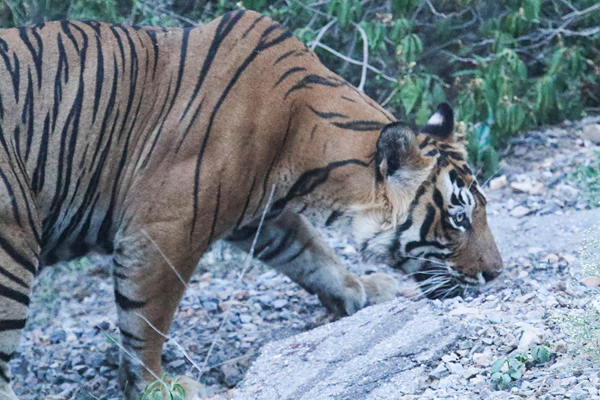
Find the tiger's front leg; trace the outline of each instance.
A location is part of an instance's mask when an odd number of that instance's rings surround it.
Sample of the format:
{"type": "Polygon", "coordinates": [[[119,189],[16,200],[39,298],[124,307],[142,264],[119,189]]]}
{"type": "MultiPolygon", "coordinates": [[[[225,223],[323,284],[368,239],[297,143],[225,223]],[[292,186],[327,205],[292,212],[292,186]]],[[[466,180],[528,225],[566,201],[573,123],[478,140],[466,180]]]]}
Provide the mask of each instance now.
{"type": "MultiPolygon", "coordinates": [[[[178,224],[159,223],[148,226],[133,223],[125,231],[117,234],[113,256],[113,269],[115,293],[118,315],[118,326],[120,330],[122,346],[119,374],[119,380],[127,400],[138,400],[144,387],[162,374],[161,359],[163,344],[174,314],[191,276],[200,257],[200,251],[190,250],[189,238],[185,233],[190,231],[181,228],[178,224]]],[[[195,384],[191,380],[186,388],[186,398],[194,398],[195,384]]]]}
{"type": "MultiPolygon", "coordinates": [[[[266,218],[260,231],[254,251],[254,256],[284,274],[312,294],[317,294],[323,305],[332,313],[338,316],[352,315],[368,303],[376,303],[392,299],[397,293],[396,283],[393,277],[383,274],[376,274],[360,277],[349,272],[320,234],[304,216],[289,212],[285,212],[274,218],[266,218]]],[[[225,239],[246,252],[250,251],[258,225],[252,222],[247,226],[239,229],[225,239]]]]}

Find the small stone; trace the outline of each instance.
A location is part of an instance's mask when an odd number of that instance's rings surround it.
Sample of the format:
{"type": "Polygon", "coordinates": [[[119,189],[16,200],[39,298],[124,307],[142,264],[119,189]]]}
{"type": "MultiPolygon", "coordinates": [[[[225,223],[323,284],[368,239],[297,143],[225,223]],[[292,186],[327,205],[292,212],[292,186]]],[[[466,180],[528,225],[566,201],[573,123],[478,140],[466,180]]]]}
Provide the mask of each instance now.
{"type": "Polygon", "coordinates": [[[600,278],[596,277],[586,277],[580,280],[582,281],[579,281],[587,287],[593,287],[600,286],[600,278]]]}
{"type": "Polygon", "coordinates": [[[528,207],[522,206],[518,206],[511,210],[510,215],[516,218],[520,218],[530,213],[531,211],[528,207]]]}
{"type": "Polygon", "coordinates": [[[446,368],[453,374],[459,374],[463,372],[465,370],[464,369],[463,365],[459,363],[447,362],[446,364],[446,368]]]}
{"type": "Polygon", "coordinates": [[[581,132],[584,139],[588,140],[597,144],[600,143],[600,124],[593,124],[589,125],[586,125],[581,132]]]}
{"type": "Polygon", "coordinates": [[[288,300],[284,299],[278,299],[273,302],[273,307],[277,309],[281,309],[282,308],[288,304],[288,300]]]}
{"type": "Polygon", "coordinates": [[[239,316],[241,322],[245,324],[245,323],[249,323],[252,322],[252,317],[251,315],[243,314],[239,316]]]}
{"type": "Polygon", "coordinates": [[[487,317],[490,322],[495,324],[499,324],[502,323],[502,319],[500,315],[496,314],[488,314],[487,317]]]}
{"type": "Polygon", "coordinates": [[[481,368],[471,367],[470,368],[466,368],[462,373],[463,378],[468,379],[472,378],[476,376],[482,372],[481,368]]]}
{"type": "Polygon", "coordinates": [[[533,186],[530,180],[526,180],[522,182],[514,182],[510,184],[511,188],[516,192],[527,193],[533,188],[533,186]]]}
{"type": "Polygon", "coordinates": [[[559,262],[559,256],[555,254],[551,253],[549,254],[543,258],[543,261],[550,264],[555,264],[559,262]]]}
{"type": "Polygon", "coordinates": [[[447,375],[448,375],[449,372],[444,363],[440,363],[434,370],[429,373],[429,376],[433,378],[438,380],[447,375]]]}
{"type": "Polygon", "coordinates": [[[497,190],[506,186],[507,184],[507,179],[506,175],[502,175],[502,176],[492,179],[489,183],[489,187],[491,191],[497,190]]]}
{"type": "Polygon", "coordinates": [[[60,329],[60,330],[53,332],[50,337],[50,341],[53,343],[55,343],[64,342],[66,339],[66,333],[64,330],[60,329]]]}
{"type": "Polygon", "coordinates": [[[173,368],[178,368],[184,365],[185,365],[185,361],[182,359],[177,359],[179,360],[175,360],[169,363],[168,365],[173,368]]]}
{"type": "Polygon", "coordinates": [[[447,363],[454,361],[455,361],[459,358],[458,357],[455,353],[452,353],[442,356],[442,360],[447,363]]]}
{"type": "Polygon", "coordinates": [[[241,380],[242,376],[239,370],[230,364],[225,364],[220,369],[222,382],[229,387],[233,387],[241,380]]]}
{"type": "Polygon", "coordinates": [[[525,326],[522,334],[520,339],[518,348],[522,351],[526,350],[533,344],[538,344],[542,342],[543,336],[543,329],[535,328],[531,326],[525,326]]]}

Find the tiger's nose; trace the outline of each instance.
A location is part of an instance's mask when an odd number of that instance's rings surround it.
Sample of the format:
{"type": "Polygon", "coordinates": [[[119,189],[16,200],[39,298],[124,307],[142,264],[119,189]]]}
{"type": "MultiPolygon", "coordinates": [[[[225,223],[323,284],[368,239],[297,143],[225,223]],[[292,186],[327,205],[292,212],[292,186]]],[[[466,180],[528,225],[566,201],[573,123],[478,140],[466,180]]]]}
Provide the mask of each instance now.
{"type": "Polygon", "coordinates": [[[499,270],[487,271],[482,272],[482,275],[486,282],[492,281],[500,275],[502,271],[501,269],[497,269],[499,270]]]}

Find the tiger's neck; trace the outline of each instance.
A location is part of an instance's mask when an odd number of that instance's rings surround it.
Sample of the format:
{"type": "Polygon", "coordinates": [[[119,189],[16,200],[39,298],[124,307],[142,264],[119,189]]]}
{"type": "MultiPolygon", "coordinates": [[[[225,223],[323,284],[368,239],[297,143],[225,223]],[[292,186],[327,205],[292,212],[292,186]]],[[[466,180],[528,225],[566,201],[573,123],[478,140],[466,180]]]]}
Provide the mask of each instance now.
{"type": "Polygon", "coordinates": [[[382,206],[384,200],[380,198],[376,185],[376,168],[374,161],[377,140],[381,130],[386,124],[394,121],[393,117],[372,100],[352,86],[329,72],[327,78],[332,86],[316,86],[294,102],[293,117],[294,135],[286,151],[291,160],[288,173],[295,177],[283,198],[289,208],[305,215],[318,225],[328,225],[340,215],[359,210],[382,206]]]}

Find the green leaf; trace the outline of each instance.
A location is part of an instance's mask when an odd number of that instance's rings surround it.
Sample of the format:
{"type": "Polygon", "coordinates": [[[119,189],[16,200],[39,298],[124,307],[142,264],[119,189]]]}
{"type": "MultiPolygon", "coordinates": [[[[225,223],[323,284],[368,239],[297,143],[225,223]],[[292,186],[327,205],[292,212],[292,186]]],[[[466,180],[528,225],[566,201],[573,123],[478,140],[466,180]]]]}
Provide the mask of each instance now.
{"type": "Polygon", "coordinates": [[[532,357],[535,361],[542,363],[549,361],[550,357],[550,351],[547,347],[543,346],[534,346],[531,351],[532,357]]]}
{"type": "Polygon", "coordinates": [[[413,109],[417,103],[421,94],[421,88],[419,82],[415,80],[409,79],[405,83],[400,92],[400,98],[406,114],[409,114],[413,109]]]}
{"type": "Polygon", "coordinates": [[[418,111],[417,111],[415,120],[416,124],[420,126],[425,125],[431,116],[432,112],[428,105],[423,102],[422,103],[418,111]]]}
{"type": "Polygon", "coordinates": [[[539,22],[539,16],[541,5],[541,0],[526,0],[523,6],[525,19],[532,22],[539,22]]]}
{"type": "Polygon", "coordinates": [[[257,11],[261,11],[265,6],[267,2],[266,0],[243,0],[241,4],[245,7],[244,8],[257,11]]]}
{"type": "Polygon", "coordinates": [[[514,371],[510,371],[509,374],[512,379],[516,380],[521,379],[522,375],[521,371],[520,370],[516,370],[514,371]]]}
{"type": "Polygon", "coordinates": [[[492,369],[491,367],[492,374],[500,371],[502,367],[506,361],[506,358],[504,357],[497,359],[492,365],[492,369]]]}

